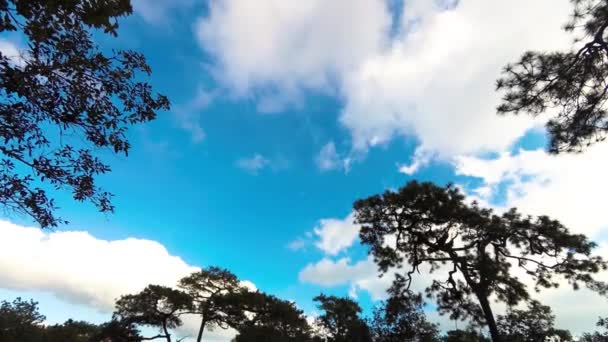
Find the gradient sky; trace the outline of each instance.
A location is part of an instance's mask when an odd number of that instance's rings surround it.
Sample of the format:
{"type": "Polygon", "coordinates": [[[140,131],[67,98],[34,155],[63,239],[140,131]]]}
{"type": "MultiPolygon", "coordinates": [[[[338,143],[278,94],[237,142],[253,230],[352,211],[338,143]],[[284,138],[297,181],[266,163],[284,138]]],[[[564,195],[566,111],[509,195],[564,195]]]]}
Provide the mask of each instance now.
{"type": "MultiPolygon", "coordinates": [[[[52,231],[23,228],[35,225],[25,217],[6,214],[0,228],[0,298],[35,297],[51,323],[71,317],[99,321],[109,317],[112,299],[122,291],[135,291],[149,282],[171,283],[193,267],[219,264],[261,289],[296,302],[310,315],[316,310],[310,299],[321,291],[357,297],[366,308],[382,297],[389,279],[378,280],[374,265],[356,239],[357,228],[350,217],[353,200],[398,187],[413,179],[457,184],[473,198],[500,211],[513,205],[530,214],[547,214],[563,221],[574,231],[590,235],[606,251],[608,217],[603,216],[607,144],[597,145],[581,155],[547,156],[542,121],[524,117],[497,117],[494,109],[501,95],[494,92],[494,82],[503,66],[527,49],[552,49],[568,47],[570,39],[560,28],[571,10],[567,0],[434,0],[337,0],[333,1],[267,0],[134,0],[135,14],[121,21],[118,39],[96,34],[96,41],[104,48],[135,49],[145,54],[153,70],[152,85],[172,100],[172,109],[153,122],[130,130],[133,148],[129,157],[106,156],[114,172],[100,179],[104,187],[115,194],[116,214],[100,215],[90,205],[74,203],[65,192],[56,195],[61,215],[71,223],[52,231]]],[[[606,301],[585,292],[574,293],[566,288],[539,296],[554,308],[559,324],[576,332],[593,330],[597,315],[605,314],[606,301]]],[[[19,48],[26,43],[13,36],[0,38],[0,49],[19,48]]],[[[448,319],[437,318],[430,307],[429,314],[451,329],[448,319]]]]}

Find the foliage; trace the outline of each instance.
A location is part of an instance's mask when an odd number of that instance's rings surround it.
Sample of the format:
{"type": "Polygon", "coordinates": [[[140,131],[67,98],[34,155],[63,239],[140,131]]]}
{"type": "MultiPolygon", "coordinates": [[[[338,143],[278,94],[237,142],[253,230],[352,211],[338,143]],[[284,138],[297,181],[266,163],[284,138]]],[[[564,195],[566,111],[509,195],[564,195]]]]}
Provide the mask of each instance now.
{"type": "Polygon", "coordinates": [[[235,328],[239,331],[239,335],[234,339],[238,342],[262,340],[267,341],[311,341],[311,329],[303,312],[297,308],[293,302],[282,300],[274,296],[257,291],[253,292],[244,291],[233,295],[240,304],[236,304],[251,318],[245,320],[235,328]]]}
{"type": "Polygon", "coordinates": [[[96,334],[92,337],[91,342],[139,342],[145,339],[141,335],[135,324],[113,320],[108,322],[100,325],[96,334]]]}
{"type": "Polygon", "coordinates": [[[324,311],[316,320],[318,326],[322,329],[323,333],[327,336],[326,342],[366,342],[371,341],[371,334],[365,321],[359,316],[362,310],[356,302],[347,298],[343,298],[321,294],[313,299],[318,303],[318,309],[324,311]]]}
{"type": "Polygon", "coordinates": [[[182,325],[180,314],[190,309],[192,305],[189,296],[183,292],[167,287],[156,285],[150,285],[137,294],[123,296],[117,300],[114,319],[119,322],[144,326],[149,326],[159,328],[160,333],[154,337],[164,338],[169,342],[171,341],[171,335],[168,331],[182,325]]]}
{"type": "Polygon", "coordinates": [[[41,339],[40,329],[39,329],[45,318],[38,310],[38,303],[32,300],[28,301],[24,301],[20,298],[16,298],[13,302],[2,301],[0,305],[0,341],[15,342],[26,340],[34,341],[41,339]]]}
{"type": "Polygon", "coordinates": [[[572,335],[567,331],[554,329],[554,323],[555,317],[551,312],[551,308],[540,303],[534,300],[529,302],[527,310],[519,310],[510,308],[506,314],[497,318],[498,326],[504,340],[516,342],[529,342],[542,341],[552,337],[559,336],[561,342],[572,341],[572,335]]]}
{"type": "Polygon", "coordinates": [[[392,294],[389,299],[382,303],[374,309],[373,317],[370,321],[370,329],[374,342],[394,342],[405,341],[434,342],[438,341],[439,330],[437,326],[427,321],[426,316],[422,310],[423,304],[422,296],[407,291],[403,293],[392,294]]]}
{"type": "Polygon", "coordinates": [[[58,324],[46,327],[45,327],[43,335],[44,335],[43,341],[48,341],[82,342],[91,342],[99,332],[99,327],[90,323],[82,321],[75,321],[70,319],[62,324],[58,324]]]}
{"type": "Polygon", "coordinates": [[[525,284],[512,273],[512,267],[518,267],[527,273],[534,283],[536,289],[559,287],[559,280],[564,279],[575,289],[584,284],[592,289],[605,293],[606,285],[593,279],[593,275],[607,268],[606,262],[600,257],[591,254],[595,244],[582,235],[572,234],[560,223],[545,216],[536,217],[522,216],[514,208],[501,215],[494,214],[491,209],[482,208],[476,203],[469,204],[459,190],[453,186],[439,187],[431,183],[419,183],[413,180],[396,192],[390,191],[358,201],[354,205],[357,222],[362,225],[360,236],[363,243],[368,245],[382,273],[394,269],[399,270],[393,287],[409,289],[414,275],[418,273],[421,265],[428,265],[434,275],[440,270],[445,273],[445,277],[434,276],[432,284],[426,288],[427,295],[436,299],[440,313],[449,313],[453,319],[465,318],[488,325],[494,341],[501,340],[489,300],[490,296],[511,306],[529,298],[529,292],[525,284]]]}
{"type": "Polygon", "coordinates": [[[239,301],[232,295],[246,291],[234,274],[227,270],[217,267],[210,267],[201,270],[181,279],[179,282],[178,287],[187,294],[190,298],[192,306],[188,313],[200,315],[201,322],[197,338],[197,342],[201,341],[204,330],[206,326],[225,328],[236,326],[245,319],[239,301]]]}
{"type": "Polygon", "coordinates": [[[23,35],[28,47],[17,56],[0,54],[0,189],[0,206],[6,210],[28,215],[39,223],[41,227],[52,227],[64,222],[55,212],[57,208],[53,199],[47,195],[48,188],[71,190],[74,200],[91,202],[102,212],[112,212],[111,194],[97,187],[96,177],[111,170],[98,156],[101,150],[127,155],[130,148],[126,133],[130,126],[154,119],[157,111],[170,108],[166,97],[154,94],[149,84],[143,81],[142,75],[149,75],[151,71],[142,54],[132,51],[114,51],[105,53],[93,43],[92,34],[97,28],[116,37],[119,17],[131,14],[132,10],[129,0],[101,0],[95,1],[73,0],[0,0],[0,33],[17,32],[23,35]]]}
{"type": "Polygon", "coordinates": [[[466,330],[452,330],[447,332],[445,336],[440,339],[444,342],[490,342],[486,337],[472,329],[468,329],[466,330]]]}
{"type": "Polygon", "coordinates": [[[606,101],[608,97],[608,88],[606,84],[608,76],[608,45],[606,41],[608,22],[608,2],[601,0],[571,0],[574,6],[572,20],[564,27],[567,31],[578,35],[570,51],[565,52],[559,51],[546,52],[530,51],[524,53],[520,60],[514,64],[505,66],[502,78],[497,81],[497,89],[505,92],[503,102],[498,108],[498,113],[515,113],[526,112],[536,116],[555,108],[556,114],[548,121],[547,126],[551,138],[550,151],[554,153],[580,151],[594,142],[604,140],[608,131],[608,119],[606,109],[606,101]]]}
{"type": "MultiPolygon", "coordinates": [[[[39,311],[37,302],[31,301],[24,301],[18,298],[11,303],[3,301],[0,307],[0,341],[7,342],[98,342],[120,342],[119,340],[111,339],[101,340],[98,336],[100,330],[98,326],[86,322],[69,320],[62,324],[58,324],[47,326],[43,325],[45,318],[39,311]]],[[[124,342],[132,342],[139,341],[142,339],[124,340],[124,342]]]]}

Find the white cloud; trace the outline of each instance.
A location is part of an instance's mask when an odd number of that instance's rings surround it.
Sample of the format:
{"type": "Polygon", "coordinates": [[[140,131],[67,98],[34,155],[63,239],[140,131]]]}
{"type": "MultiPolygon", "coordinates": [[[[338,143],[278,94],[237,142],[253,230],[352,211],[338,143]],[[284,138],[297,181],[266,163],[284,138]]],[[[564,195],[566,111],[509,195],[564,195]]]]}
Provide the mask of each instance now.
{"type": "MultiPolygon", "coordinates": [[[[544,49],[563,45],[567,38],[560,28],[570,9],[568,1],[545,0],[532,2],[523,0],[505,2],[481,0],[464,0],[451,10],[424,8],[416,12],[417,20],[407,33],[394,41],[390,49],[381,52],[361,65],[356,72],[345,78],[346,107],[340,121],[352,131],[354,147],[360,149],[379,144],[401,135],[415,135],[424,149],[438,152],[441,156],[505,149],[534,124],[528,117],[498,117],[494,114],[499,95],[494,92],[493,85],[503,65],[517,57],[527,48],[544,49]]],[[[410,7],[405,6],[405,18],[410,7]]]]}
{"type": "Polygon", "coordinates": [[[0,53],[16,66],[21,67],[25,65],[25,61],[21,51],[18,45],[8,40],[0,38],[0,53]]]}
{"type": "Polygon", "coordinates": [[[412,160],[410,164],[398,164],[398,172],[408,175],[412,175],[418,171],[421,168],[427,165],[431,161],[432,155],[427,151],[421,148],[417,148],[413,156],[412,160]]]}
{"type": "Polygon", "coordinates": [[[527,117],[499,117],[494,114],[499,95],[494,92],[494,82],[505,64],[516,59],[526,49],[549,49],[567,46],[569,39],[560,28],[571,10],[569,0],[517,0],[508,2],[477,0],[405,1],[401,34],[390,37],[391,17],[385,0],[333,1],[295,1],[263,0],[253,1],[217,0],[212,2],[209,16],[199,20],[197,33],[202,47],[217,58],[220,78],[237,96],[255,96],[262,90],[279,93],[283,104],[286,97],[299,98],[302,89],[320,90],[339,95],[346,105],[339,121],[350,130],[354,151],[365,151],[371,146],[385,143],[398,136],[416,136],[424,150],[435,153],[440,157],[487,151],[503,151],[537,123],[527,117]]]}
{"type": "MultiPolygon", "coordinates": [[[[316,239],[315,246],[327,255],[317,262],[308,264],[299,272],[299,281],[326,287],[332,287],[346,285],[350,288],[349,293],[350,297],[356,297],[359,290],[363,290],[368,292],[375,301],[386,297],[386,290],[392,282],[392,276],[380,277],[372,257],[352,263],[350,257],[343,257],[335,261],[327,256],[335,256],[351,247],[357,241],[360,226],[354,223],[354,211],[343,219],[320,219],[318,225],[313,230],[312,239],[316,239]]],[[[295,241],[303,241],[299,239],[295,241]]]]}
{"type": "Polygon", "coordinates": [[[347,164],[340,156],[337,152],[334,142],[330,141],[325,145],[321,148],[318,155],[315,160],[319,169],[322,171],[336,170],[346,168],[347,164]]]}
{"type": "Polygon", "coordinates": [[[192,0],[132,0],[132,4],[135,12],[139,15],[146,21],[152,23],[162,23],[167,21],[170,16],[170,12],[176,9],[193,5],[194,1],[192,0]]]}
{"type": "Polygon", "coordinates": [[[286,1],[282,0],[212,0],[210,4],[209,16],[199,19],[197,34],[202,47],[218,59],[223,82],[238,95],[253,94],[258,87],[274,89],[278,93],[297,97],[302,89],[327,90],[333,88],[334,79],[357,65],[384,44],[390,23],[390,16],[383,0],[286,1]]]}
{"type": "Polygon", "coordinates": [[[335,255],[348,248],[357,240],[359,234],[360,226],[354,223],[354,213],[350,213],[345,219],[338,219],[332,218],[319,220],[319,224],[313,230],[318,240],[314,245],[325,253],[329,255],[335,255]]]}
{"type": "Polygon", "coordinates": [[[299,279],[301,282],[313,284],[325,287],[334,287],[343,285],[347,285],[351,288],[349,292],[352,297],[356,297],[358,290],[365,290],[370,294],[373,300],[379,300],[386,297],[386,289],[392,284],[392,278],[388,275],[380,278],[376,266],[371,257],[370,257],[352,264],[350,258],[344,258],[334,261],[328,258],[324,258],[316,263],[307,265],[299,274],[299,279]]]}
{"type": "Polygon", "coordinates": [[[474,157],[458,157],[455,162],[456,172],[463,175],[481,178],[484,183],[477,189],[472,189],[483,199],[490,202],[491,196],[497,194],[501,187],[506,187],[506,197],[500,205],[507,208],[516,207],[525,214],[546,215],[558,219],[574,232],[587,234],[592,237],[600,235],[608,226],[608,220],[604,214],[606,190],[604,183],[605,176],[608,172],[608,144],[597,144],[581,154],[548,155],[544,150],[520,150],[517,154],[504,153],[495,159],[485,159],[474,157]]]}
{"type": "Polygon", "coordinates": [[[122,240],[107,241],[98,239],[85,232],[79,231],[53,232],[42,231],[38,228],[27,228],[18,226],[5,221],[0,221],[0,283],[4,288],[28,291],[47,291],[67,301],[91,306],[103,311],[112,311],[115,299],[122,295],[139,291],[150,283],[170,286],[174,286],[177,280],[197,269],[186,263],[179,257],[169,254],[165,247],[154,241],[130,238],[122,240]]]}
{"type": "Polygon", "coordinates": [[[191,135],[192,142],[199,143],[205,138],[205,133],[200,122],[201,111],[208,107],[217,96],[216,92],[206,90],[201,87],[199,87],[193,99],[184,104],[176,106],[174,113],[175,119],[178,127],[190,133],[191,135]]]}
{"type": "Polygon", "coordinates": [[[272,158],[268,158],[261,154],[255,153],[250,157],[246,157],[238,159],[235,163],[237,167],[253,175],[257,175],[262,170],[268,169],[274,172],[284,171],[290,167],[290,161],[282,155],[276,155],[272,158]]]}
{"type": "Polygon", "coordinates": [[[301,250],[305,248],[307,244],[307,242],[305,239],[301,238],[298,238],[292,241],[287,244],[287,248],[293,251],[297,251],[301,250]]]}
{"type": "Polygon", "coordinates": [[[261,155],[256,153],[251,157],[246,158],[242,158],[236,161],[236,166],[250,173],[255,175],[270,164],[270,160],[261,155]]]}

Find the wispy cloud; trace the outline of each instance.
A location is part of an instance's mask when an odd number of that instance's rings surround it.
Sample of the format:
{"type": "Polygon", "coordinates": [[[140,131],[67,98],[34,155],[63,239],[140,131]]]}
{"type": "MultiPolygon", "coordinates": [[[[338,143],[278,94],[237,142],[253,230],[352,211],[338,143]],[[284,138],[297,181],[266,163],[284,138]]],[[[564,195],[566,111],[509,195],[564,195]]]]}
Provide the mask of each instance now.
{"type": "Polygon", "coordinates": [[[201,123],[201,112],[209,106],[217,96],[217,93],[213,91],[208,91],[201,87],[200,86],[197,90],[195,95],[189,102],[176,106],[174,110],[174,116],[178,127],[186,131],[190,134],[193,143],[199,143],[203,141],[205,137],[205,133],[201,123]]]}
{"type": "Polygon", "coordinates": [[[426,166],[430,162],[432,158],[432,154],[428,151],[421,147],[418,147],[413,155],[412,160],[410,164],[398,164],[398,172],[408,175],[412,175],[419,171],[422,167],[426,166]]]}
{"type": "Polygon", "coordinates": [[[253,156],[239,159],[236,162],[236,166],[241,169],[251,174],[256,175],[270,164],[270,160],[261,155],[256,153],[253,156]]]}
{"type": "Polygon", "coordinates": [[[194,0],[152,0],[154,1],[146,0],[132,0],[135,13],[139,15],[147,22],[153,24],[159,24],[166,23],[171,17],[171,13],[177,9],[190,7],[194,4],[194,0]]]}
{"type": "Polygon", "coordinates": [[[239,159],[234,163],[237,167],[253,175],[258,175],[262,171],[266,169],[276,172],[288,169],[290,164],[288,159],[280,156],[269,158],[259,153],[256,153],[249,157],[244,157],[239,159]]]}
{"type": "Polygon", "coordinates": [[[330,141],[322,147],[315,159],[317,165],[320,171],[325,171],[346,169],[346,163],[337,152],[334,142],[330,141]]]}

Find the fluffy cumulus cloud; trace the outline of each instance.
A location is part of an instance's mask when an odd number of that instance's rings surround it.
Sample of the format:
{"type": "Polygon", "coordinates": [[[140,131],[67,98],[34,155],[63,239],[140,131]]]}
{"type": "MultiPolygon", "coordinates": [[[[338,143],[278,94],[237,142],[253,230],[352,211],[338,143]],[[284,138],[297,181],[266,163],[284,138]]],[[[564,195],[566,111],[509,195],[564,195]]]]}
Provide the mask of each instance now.
{"type": "Polygon", "coordinates": [[[538,215],[547,215],[559,219],[573,231],[593,237],[598,237],[604,234],[608,225],[608,220],[603,212],[606,193],[606,187],[601,185],[608,170],[608,161],[605,157],[608,153],[608,144],[597,144],[581,154],[550,155],[543,150],[521,150],[515,153],[504,153],[497,158],[487,159],[472,157],[457,157],[455,164],[457,173],[481,179],[483,184],[471,191],[486,202],[499,202],[498,207],[517,207],[524,213],[538,215]],[[502,190],[504,198],[494,198],[500,195],[502,190]]]}
{"type": "Polygon", "coordinates": [[[368,292],[373,300],[380,300],[386,298],[386,290],[392,282],[393,278],[387,275],[381,278],[377,268],[371,257],[357,262],[352,262],[350,258],[341,258],[335,261],[326,257],[315,263],[311,263],[305,266],[299,273],[299,281],[324,287],[349,286],[350,290],[349,295],[353,297],[357,296],[358,291],[362,290],[368,292]]]}
{"type": "Polygon", "coordinates": [[[197,31],[201,46],[216,58],[219,78],[237,95],[258,95],[270,92],[280,93],[284,103],[285,96],[297,98],[302,89],[336,92],[345,103],[340,122],[351,131],[353,150],[366,150],[371,146],[384,143],[398,136],[417,136],[422,149],[444,156],[485,151],[503,151],[535,123],[527,117],[497,117],[494,110],[499,98],[493,88],[502,66],[515,59],[526,49],[550,49],[566,46],[569,41],[560,28],[568,18],[570,7],[569,0],[510,1],[464,0],[406,1],[402,15],[392,17],[387,1],[381,0],[332,1],[292,1],[264,0],[254,1],[216,0],[211,2],[210,13],[199,21],[197,31]],[[395,35],[390,28],[396,25],[399,29],[395,35]]]}
{"type": "Polygon", "coordinates": [[[316,239],[315,246],[328,255],[335,255],[348,248],[357,240],[360,228],[360,226],[354,223],[354,213],[350,213],[346,218],[342,219],[329,218],[319,220],[319,224],[315,227],[313,231],[316,239]]]}
{"type": "Polygon", "coordinates": [[[280,0],[212,0],[210,4],[209,14],[198,22],[197,35],[202,47],[217,58],[221,74],[220,79],[238,95],[244,95],[261,87],[269,87],[284,95],[297,95],[302,89],[327,90],[332,88],[335,80],[354,68],[385,44],[386,36],[390,23],[390,15],[383,0],[288,1],[280,0]]]}
{"type": "Polygon", "coordinates": [[[394,136],[412,134],[419,138],[422,148],[446,155],[505,149],[534,123],[526,118],[499,118],[494,115],[499,96],[494,92],[493,85],[503,65],[516,58],[526,49],[548,49],[563,46],[567,39],[560,28],[569,11],[569,4],[567,0],[515,1],[505,2],[481,0],[464,0],[451,5],[444,1],[442,6],[421,5],[421,1],[407,1],[404,10],[405,32],[386,50],[367,60],[352,75],[347,75],[345,84],[346,106],[341,121],[352,131],[355,148],[363,148],[387,141],[394,136]]]}
{"type": "Polygon", "coordinates": [[[98,239],[83,231],[49,232],[34,228],[21,227],[5,221],[0,221],[0,283],[5,288],[17,290],[49,291],[58,297],[73,302],[92,306],[103,311],[111,311],[116,298],[124,294],[138,291],[150,283],[172,286],[176,284],[177,280],[196,269],[177,257],[170,254],[165,247],[154,241],[129,238],[129,239],[109,241],[98,239]]]}
{"type": "MultiPolygon", "coordinates": [[[[104,313],[112,313],[115,299],[122,295],[139,291],[149,284],[157,284],[167,286],[174,286],[180,278],[198,269],[176,256],[170,254],[164,246],[155,241],[131,238],[120,240],[102,240],[82,231],[49,232],[36,228],[18,226],[6,221],[0,221],[0,287],[18,291],[35,291],[48,292],[61,299],[71,303],[85,305],[104,313]]],[[[229,341],[234,335],[233,331],[217,329],[207,334],[205,341],[229,341]]],[[[196,334],[199,322],[194,316],[184,319],[184,326],[180,333],[187,335],[196,334]]],[[[243,282],[244,285],[255,288],[251,282],[243,282]]],[[[80,320],[84,317],[73,317],[80,320]]]]}
{"type": "Polygon", "coordinates": [[[381,277],[371,256],[365,259],[354,262],[347,256],[336,258],[340,253],[347,254],[358,238],[360,226],[354,223],[354,212],[342,219],[333,218],[321,219],[316,227],[307,236],[308,240],[298,239],[291,243],[306,241],[307,244],[311,239],[315,247],[323,253],[324,257],[317,262],[307,264],[299,273],[299,280],[304,283],[312,284],[328,288],[339,286],[349,286],[349,296],[356,297],[359,291],[364,291],[370,294],[373,300],[379,300],[386,297],[386,291],[392,282],[393,277],[389,274],[381,277]]]}

